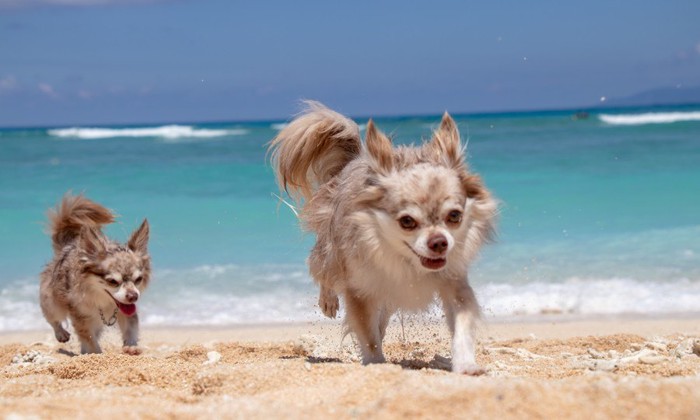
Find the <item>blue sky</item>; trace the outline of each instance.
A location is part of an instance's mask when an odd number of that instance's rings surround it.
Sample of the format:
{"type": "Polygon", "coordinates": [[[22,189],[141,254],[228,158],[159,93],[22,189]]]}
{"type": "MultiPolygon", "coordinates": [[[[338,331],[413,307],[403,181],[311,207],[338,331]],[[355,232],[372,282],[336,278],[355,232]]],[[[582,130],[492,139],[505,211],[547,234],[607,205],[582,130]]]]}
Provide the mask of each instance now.
{"type": "Polygon", "coordinates": [[[153,0],[0,0],[0,126],[97,124],[149,122],[284,119],[298,110],[299,98],[317,99],[350,115],[436,114],[448,109],[452,113],[577,107],[596,104],[601,97],[623,97],[649,88],[700,85],[700,1],[678,1],[442,1],[420,2],[398,1],[317,1],[153,0]]]}

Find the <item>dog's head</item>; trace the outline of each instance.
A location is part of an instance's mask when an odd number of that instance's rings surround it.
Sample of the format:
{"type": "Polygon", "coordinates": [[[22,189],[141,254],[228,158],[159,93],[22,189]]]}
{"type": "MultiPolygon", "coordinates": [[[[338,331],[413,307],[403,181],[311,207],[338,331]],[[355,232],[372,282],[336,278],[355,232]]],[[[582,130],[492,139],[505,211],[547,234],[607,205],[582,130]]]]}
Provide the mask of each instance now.
{"type": "Polygon", "coordinates": [[[111,298],[123,314],[130,316],[136,313],[136,303],[141,293],[148,285],[151,273],[150,258],[147,248],[149,233],[149,226],[148,221],[144,220],[140,227],[133,232],[125,246],[108,240],[98,231],[93,228],[85,227],[81,230],[79,244],[81,255],[82,270],[86,278],[88,287],[98,295],[97,299],[105,299],[107,295],[111,298]]]}
{"type": "Polygon", "coordinates": [[[383,252],[387,252],[386,245],[395,253],[414,264],[418,270],[438,271],[448,267],[465,268],[483,242],[491,236],[497,207],[496,203],[477,175],[470,173],[464,160],[464,150],[461,145],[458,129],[452,118],[446,113],[430,141],[421,147],[403,147],[393,148],[389,139],[370,121],[366,129],[365,156],[368,166],[364,192],[357,199],[370,210],[361,212],[364,216],[374,218],[372,232],[377,232],[381,239],[376,244],[383,252]]]}

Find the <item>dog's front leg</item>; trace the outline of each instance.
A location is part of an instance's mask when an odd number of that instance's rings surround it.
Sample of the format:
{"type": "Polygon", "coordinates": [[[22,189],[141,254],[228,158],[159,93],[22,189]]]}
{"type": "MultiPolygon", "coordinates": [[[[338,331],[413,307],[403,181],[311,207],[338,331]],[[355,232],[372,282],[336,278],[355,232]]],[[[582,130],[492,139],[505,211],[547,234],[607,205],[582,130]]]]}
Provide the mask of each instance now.
{"type": "Polygon", "coordinates": [[[448,325],[452,334],[452,372],[472,375],[482,375],[486,371],[476,363],[475,352],[474,331],[479,312],[477,303],[472,289],[465,280],[453,283],[441,290],[441,296],[448,325]]]}
{"type": "Polygon", "coordinates": [[[50,323],[54,331],[55,336],[58,342],[64,343],[67,342],[70,338],[70,333],[63,327],[61,322],[59,321],[52,321],[50,323]]]}
{"type": "Polygon", "coordinates": [[[70,337],[70,333],[63,327],[62,322],[66,317],[67,315],[66,311],[55,304],[52,294],[47,291],[42,287],[40,297],[40,305],[45,318],[53,328],[57,341],[64,343],[68,341],[70,337]]]}
{"type": "Polygon", "coordinates": [[[384,363],[385,359],[382,350],[382,333],[380,324],[380,320],[382,313],[381,309],[374,300],[363,297],[350,290],[345,292],[345,301],[347,314],[346,321],[351,331],[355,333],[360,346],[363,364],[380,363],[384,363]]]}
{"type": "Polygon", "coordinates": [[[81,344],[81,354],[98,353],[103,352],[98,342],[102,327],[99,321],[90,316],[79,313],[71,313],[71,319],[73,326],[81,344]]]}
{"type": "Polygon", "coordinates": [[[139,355],[142,351],[140,347],[138,347],[139,323],[138,316],[136,313],[131,316],[126,316],[119,312],[117,318],[120,329],[122,333],[123,343],[123,347],[122,349],[124,353],[132,355],[139,355]]]}
{"type": "Polygon", "coordinates": [[[318,303],[324,315],[332,319],[336,317],[337,312],[339,308],[339,302],[337,294],[330,288],[329,288],[321,284],[318,303]]]}

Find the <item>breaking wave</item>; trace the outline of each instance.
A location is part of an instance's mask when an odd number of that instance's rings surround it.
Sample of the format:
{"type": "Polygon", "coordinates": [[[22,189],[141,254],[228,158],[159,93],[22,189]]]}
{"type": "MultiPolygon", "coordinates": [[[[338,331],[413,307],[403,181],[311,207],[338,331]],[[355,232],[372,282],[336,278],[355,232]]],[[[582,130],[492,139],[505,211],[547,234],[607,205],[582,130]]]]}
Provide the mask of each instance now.
{"type": "Polygon", "coordinates": [[[55,129],[48,130],[48,135],[56,137],[65,138],[88,139],[122,138],[127,137],[151,137],[169,140],[184,138],[210,138],[246,134],[249,130],[241,129],[214,129],[196,128],[192,126],[176,125],[165,125],[167,126],[151,127],[117,128],[98,128],[78,127],[55,129]]]}
{"type": "Polygon", "coordinates": [[[606,124],[615,125],[633,125],[656,124],[664,124],[688,121],[700,121],[700,111],[695,111],[693,112],[662,112],[631,114],[600,114],[599,119],[606,124]]]}
{"type": "MultiPolygon", "coordinates": [[[[140,308],[143,324],[153,326],[221,326],[242,324],[320,321],[324,319],[316,303],[318,292],[303,265],[279,265],[257,266],[214,265],[178,270],[156,270],[152,284],[144,295],[140,308]]],[[[664,282],[647,282],[624,278],[595,279],[585,278],[570,278],[557,283],[534,282],[520,284],[494,283],[475,284],[474,288],[485,316],[491,318],[549,314],[591,315],[656,314],[682,314],[699,312],[697,303],[700,299],[700,282],[686,279],[664,282]]],[[[0,331],[49,329],[41,314],[38,301],[38,285],[36,279],[26,278],[12,282],[0,290],[0,331]]],[[[432,317],[431,311],[423,316],[432,317]]]]}

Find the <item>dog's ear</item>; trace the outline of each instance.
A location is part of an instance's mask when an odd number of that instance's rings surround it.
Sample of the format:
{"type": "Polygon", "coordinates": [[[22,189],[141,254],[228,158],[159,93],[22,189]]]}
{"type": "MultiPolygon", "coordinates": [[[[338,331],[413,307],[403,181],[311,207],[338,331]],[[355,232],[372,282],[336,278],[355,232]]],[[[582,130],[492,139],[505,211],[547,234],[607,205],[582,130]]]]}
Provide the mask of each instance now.
{"type": "Polygon", "coordinates": [[[478,200],[490,200],[490,194],[484,185],[481,177],[475,174],[467,174],[466,172],[460,175],[460,179],[464,192],[467,197],[478,200]]]}
{"type": "Polygon", "coordinates": [[[96,229],[91,227],[83,226],[80,231],[79,241],[79,245],[81,249],[85,251],[89,255],[98,255],[106,250],[105,245],[103,241],[100,237],[99,233],[96,229]]]}
{"type": "Polygon", "coordinates": [[[149,238],[149,232],[150,228],[147,219],[144,219],[141,225],[137,230],[133,232],[127,244],[128,248],[132,250],[132,251],[146,253],[147,251],[147,246],[149,238]]]}
{"type": "Polygon", "coordinates": [[[391,141],[379,130],[375,126],[372,120],[370,119],[367,124],[365,141],[368,153],[376,164],[377,169],[381,172],[389,172],[393,166],[391,141]]]}
{"type": "Polygon", "coordinates": [[[433,152],[450,166],[460,166],[463,162],[463,152],[460,140],[459,132],[456,123],[446,111],[443,116],[439,127],[434,133],[431,141],[429,145],[433,152]]]}

